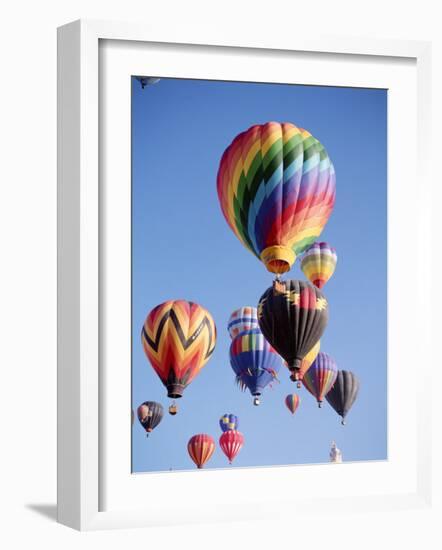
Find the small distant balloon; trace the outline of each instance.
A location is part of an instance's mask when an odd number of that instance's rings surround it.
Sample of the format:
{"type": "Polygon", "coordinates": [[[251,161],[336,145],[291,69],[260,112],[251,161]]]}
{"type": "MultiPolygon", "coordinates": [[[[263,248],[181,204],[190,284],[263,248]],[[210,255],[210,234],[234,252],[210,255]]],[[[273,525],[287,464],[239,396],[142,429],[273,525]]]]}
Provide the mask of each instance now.
{"type": "Polygon", "coordinates": [[[293,414],[294,414],[299,406],[300,402],[300,397],[296,394],[288,394],[285,399],[285,403],[289,411],[293,414]]]}
{"type": "Polygon", "coordinates": [[[198,469],[203,468],[213,454],[215,449],[215,442],[212,436],[205,434],[196,434],[190,438],[187,446],[189,455],[190,457],[196,465],[198,469]]]}
{"type": "Polygon", "coordinates": [[[325,353],[320,352],[313,363],[304,376],[302,382],[305,387],[317,400],[319,408],[321,407],[324,398],[330,390],[336,380],[338,372],[337,366],[332,357],[325,353]]]}
{"type": "Polygon", "coordinates": [[[142,89],[145,89],[146,86],[154,85],[160,81],[160,78],[150,77],[138,76],[137,75],[136,80],[140,82],[142,89]]]}
{"type": "Polygon", "coordinates": [[[219,421],[220,427],[223,432],[235,430],[237,430],[239,426],[239,420],[237,416],[233,414],[230,414],[226,413],[221,417],[219,421]]]}
{"type": "Polygon", "coordinates": [[[152,401],[146,401],[139,406],[137,410],[138,419],[143,427],[146,431],[147,435],[151,432],[158,426],[162,419],[164,413],[163,406],[159,403],[152,401]]]}
{"type": "Polygon", "coordinates": [[[355,374],[350,371],[340,370],[338,373],[335,383],[326,395],[326,400],[342,419],[341,423],[344,425],[346,416],[356,399],[359,391],[359,381],[355,374]]]}
{"type": "Polygon", "coordinates": [[[243,434],[235,430],[231,430],[223,433],[218,441],[223,452],[229,460],[229,464],[231,464],[241,449],[244,442],[244,438],[243,434]]]}
{"type": "Polygon", "coordinates": [[[325,242],[314,243],[314,244],[306,250],[301,260],[301,268],[304,274],[310,282],[314,284],[317,288],[321,289],[324,285],[331,277],[335,270],[337,262],[337,255],[335,249],[325,242]]]}

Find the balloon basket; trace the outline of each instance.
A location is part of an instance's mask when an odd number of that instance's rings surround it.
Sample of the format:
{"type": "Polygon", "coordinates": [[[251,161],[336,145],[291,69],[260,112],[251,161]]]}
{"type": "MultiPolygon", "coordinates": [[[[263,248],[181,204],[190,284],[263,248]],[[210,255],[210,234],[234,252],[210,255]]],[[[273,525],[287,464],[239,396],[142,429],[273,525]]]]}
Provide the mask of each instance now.
{"type": "Polygon", "coordinates": [[[168,411],[171,416],[176,415],[178,411],[178,408],[175,403],[172,403],[169,407],[168,411]]]}
{"type": "Polygon", "coordinates": [[[318,401],[318,408],[322,408],[322,402],[320,401],[318,401]]]}
{"type": "Polygon", "coordinates": [[[260,405],[260,401],[259,397],[255,397],[253,401],[254,406],[258,406],[260,405]]]}

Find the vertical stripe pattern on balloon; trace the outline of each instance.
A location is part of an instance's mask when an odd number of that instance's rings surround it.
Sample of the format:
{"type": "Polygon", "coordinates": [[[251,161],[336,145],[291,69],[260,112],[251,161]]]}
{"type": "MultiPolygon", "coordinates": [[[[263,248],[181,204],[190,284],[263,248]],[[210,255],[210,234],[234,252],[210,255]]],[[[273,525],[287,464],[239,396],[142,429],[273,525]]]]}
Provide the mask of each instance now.
{"type": "Polygon", "coordinates": [[[302,382],[307,390],[317,399],[320,406],[324,398],[335,382],[337,377],[338,371],[335,361],[326,353],[320,352],[311,366],[304,375],[302,382]]]}
{"type": "Polygon", "coordinates": [[[204,466],[209,460],[213,454],[215,449],[215,443],[214,438],[207,434],[196,434],[189,439],[188,446],[188,451],[189,455],[193,461],[199,469],[203,468],[204,466]]]}

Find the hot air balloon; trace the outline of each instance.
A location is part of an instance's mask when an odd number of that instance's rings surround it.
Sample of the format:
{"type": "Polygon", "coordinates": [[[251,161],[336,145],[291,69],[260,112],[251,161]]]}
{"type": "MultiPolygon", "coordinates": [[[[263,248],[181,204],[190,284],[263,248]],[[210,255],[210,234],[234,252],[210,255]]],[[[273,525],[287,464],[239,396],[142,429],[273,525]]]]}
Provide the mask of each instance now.
{"type": "Polygon", "coordinates": [[[138,418],[141,424],[146,431],[148,436],[151,431],[160,423],[163,417],[164,410],[162,404],[152,401],[146,401],[139,406],[137,411],[138,418]]]}
{"type": "Polygon", "coordinates": [[[147,86],[155,84],[161,80],[159,78],[151,77],[137,76],[136,79],[137,80],[140,82],[142,89],[143,89],[147,86]]]}
{"type": "Polygon", "coordinates": [[[190,438],[187,446],[189,455],[198,468],[199,469],[203,468],[213,454],[215,449],[215,443],[214,438],[207,434],[196,434],[190,438]]]}
{"type": "Polygon", "coordinates": [[[298,255],[311,245],[321,233],[333,209],[335,198],[335,174],[333,165],[323,145],[307,131],[290,123],[269,122],[261,125],[256,125],[239,134],[225,151],[220,162],[217,178],[217,189],[220,205],[225,219],[239,240],[259,259],[264,263],[268,271],[278,274],[288,271],[298,255]]]}
{"type": "Polygon", "coordinates": [[[221,417],[219,421],[220,427],[223,432],[234,430],[237,430],[239,426],[239,420],[237,416],[232,414],[228,414],[226,413],[221,417]]]}
{"type": "Polygon", "coordinates": [[[277,378],[277,374],[281,366],[282,362],[281,358],[267,341],[259,329],[253,329],[248,331],[244,331],[234,338],[230,347],[230,363],[236,375],[236,380],[238,384],[244,392],[247,387],[254,398],[254,404],[259,406],[260,402],[259,397],[266,386],[277,378]]]}
{"type": "Polygon", "coordinates": [[[321,289],[334,273],[337,262],[337,255],[335,249],[325,242],[318,243],[315,243],[307,249],[302,258],[301,263],[301,268],[307,279],[320,289],[321,289]]]}
{"type": "Polygon", "coordinates": [[[244,442],[244,438],[243,434],[235,430],[230,430],[223,433],[218,441],[223,452],[229,460],[229,464],[231,464],[241,449],[244,442]]]}
{"type": "Polygon", "coordinates": [[[302,361],[305,357],[319,341],[326,327],[328,320],[328,303],[324,296],[316,287],[305,281],[289,280],[284,282],[284,291],[278,291],[273,287],[268,288],[261,298],[258,307],[258,319],[260,328],[266,339],[285,360],[292,374],[291,378],[296,380],[300,379],[300,370],[302,361]]]}
{"type": "MultiPolygon", "coordinates": [[[[145,353],[151,364],[167,390],[167,396],[173,399],[182,397],[183,391],[190,383],[209,360],[214,350],[216,341],[216,328],[212,317],[208,311],[198,304],[182,300],[171,300],[156,306],[148,315],[142,329],[142,342],[145,353]]],[[[176,412],[176,406],[172,403],[171,415],[176,412]]]]}
{"type": "Polygon", "coordinates": [[[341,423],[345,425],[345,417],[355,401],[357,397],[359,389],[359,381],[355,374],[350,371],[343,370],[339,370],[337,376],[335,383],[326,395],[326,399],[332,407],[342,419],[341,423]]]}
{"type": "Polygon", "coordinates": [[[254,328],[259,328],[258,324],[257,313],[257,308],[249,306],[244,306],[234,311],[230,317],[228,323],[228,330],[230,335],[232,339],[242,332],[246,330],[250,330],[254,328]]]}
{"type": "Polygon", "coordinates": [[[300,403],[300,399],[298,395],[296,394],[288,394],[285,399],[285,403],[290,412],[293,414],[295,413],[300,403]]]}
{"type": "Polygon", "coordinates": [[[321,407],[324,398],[330,390],[336,380],[338,371],[335,361],[326,353],[320,352],[311,366],[305,374],[302,381],[307,390],[314,396],[316,397],[319,407],[321,407]]]}

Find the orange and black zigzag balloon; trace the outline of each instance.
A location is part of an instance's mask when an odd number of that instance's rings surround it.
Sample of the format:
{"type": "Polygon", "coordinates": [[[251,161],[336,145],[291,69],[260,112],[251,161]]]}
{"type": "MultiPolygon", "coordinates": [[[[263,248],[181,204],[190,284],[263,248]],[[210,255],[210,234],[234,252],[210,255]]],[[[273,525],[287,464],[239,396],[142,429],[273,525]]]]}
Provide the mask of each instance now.
{"type": "Polygon", "coordinates": [[[214,350],[216,342],[216,327],[213,319],[209,312],[198,304],[182,300],[171,300],[158,305],[149,313],[143,326],[141,335],[143,348],[152,366],[167,389],[168,397],[175,398],[181,397],[184,389],[195,377],[208,361],[214,350]]]}

